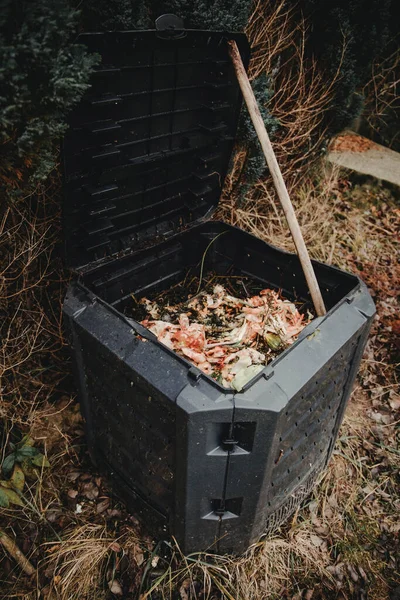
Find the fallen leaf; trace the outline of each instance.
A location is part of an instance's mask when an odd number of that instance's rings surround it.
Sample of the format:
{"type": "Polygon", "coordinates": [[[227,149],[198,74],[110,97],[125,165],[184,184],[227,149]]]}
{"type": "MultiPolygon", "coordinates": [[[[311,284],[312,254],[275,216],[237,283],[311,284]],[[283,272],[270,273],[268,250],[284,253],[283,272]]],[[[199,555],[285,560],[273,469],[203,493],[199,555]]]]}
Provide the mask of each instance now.
{"type": "Polygon", "coordinates": [[[73,499],[75,499],[78,495],[78,490],[73,489],[69,489],[68,492],[68,496],[73,499]]]}
{"type": "Polygon", "coordinates": [[[8,507],[10,503],[16,505],[20,506],[24,506],[24,505],[21,499],[16,492],[8,488],[2,487],[1,485],[0,490],[0,506],[7,507],[8,507]],[[9,499],[8,500],[8,504],[6,499],[5,498],[9,499]]]}
{"type": "Polygon", "coordinates": [[[152,567],[155,568],[157,567],[159,560],[160,557],[158,556],[154,556],[151,563],[152,567]]]}
{"type": "MultiPolygon", "coordinates": [[[[133,549],[133,554],[135,561],[138,566],[141,566],[144,562],[145,560],[144,555],[140,546],[136,545],[135,545],[133,549]]],[[[153,565],[153,560],[152,562],[152,567],[153,565]]]]}
{"type": "Polygon", "coordinates": [[[189,596],[187,592],[188,589],[189,591],[191,584],[191,579],[188,578],[183,581],[179,590],[179,595],[180,593],[181,600],[189,600],[189,596]]]}
{"type": "Polygon", "coordinates": [[[46,468],[50,467],[50,464],[47,458],[48,457],[46,457],[40,453],[38,454],[32,458],[32,464],[39,467],[46,467],[46,468]]]}
{"type": "Polygon", "coordinates": [[[351,579],[355,582],[357,582],[359,578],[359,577],[354,568],[349,564],[348,563],[347,568],[348,572],[350,573],[351,579]]]}
{"type": "Polygon", "coordinates": [[[13,473],[10,481],[13,487],[18,490],[22,492],[24,487],[25,480],[25,476],[23,471],[20,465],[16,464],[14,467],[13,473]]]}
{"type": "Polygon", "coordinates": [[[392,391],[391,392],[389,395],[389,404],[391,408],[393,411],[397,411],[400,410],[400,395],[392,391]]]}
{"type": "Polygon", "coordinates": [[[32,465],[32,462],[30,458],[25,458],[20,464],[25,476],[28,477],[33,478],[37,478],[38,474],[38,472],[36,468],[32,465]]]}
{"type": "Polygon", "coordinates": [[[67,474],[67,479],[72,482],[76,481],[81,475],[81,472],[79,471],[72,471],[67,474]]]}
{"type": "Polygon", "coordinates": [[[97,487],[93,482],[88,482],[90,483],[85,483],[82,487],[82,493],[87,499],[92,500],[96,499],[99,495],[99,491],[97,487]]]}
{"type": "Polygon", "coordinates": [[[108,582],[108,586],[110,591],[115,595],[117,595],[122,596],[123,594],[122,588],[118,581],[114,579],[114,580],[108,582]]]}
{"type": "Polygon", "coordinates": [[[310,539],[312,543],[315,547],[320,547],[323,543],[323,539],[316,535],[312,534],[310,537],[310,539]]]}
{"type": "Polygon", "coordinates": [[[97,503],[96,507],[96,511],[99,515],[100,514],[106,510],[107,510],[110,504],[110,499],[108,498],[105,499],[97,503]]]}
{"type": "Polygon", "coordinates": [[[7,508],[9,507],[9,503],[10,503],[9,499],[6,493],[5,494],[5,489],[2,487],[0,487],[0,507],[7,508]]]}

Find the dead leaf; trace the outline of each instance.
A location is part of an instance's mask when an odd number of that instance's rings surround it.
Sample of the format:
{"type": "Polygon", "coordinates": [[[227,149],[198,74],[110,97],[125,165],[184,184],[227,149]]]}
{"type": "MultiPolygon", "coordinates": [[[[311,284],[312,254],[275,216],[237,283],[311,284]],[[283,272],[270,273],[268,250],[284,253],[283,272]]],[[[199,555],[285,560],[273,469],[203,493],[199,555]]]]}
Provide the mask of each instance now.
{"type": "Polygon", "coordinates": [[[87,482],[89,483],[85,483],[82,487],[82,493],[86,498],[90,500],[94,500],[98,497],[99,493],[99,490],[96,485],[92,482],[87,482]]]}
{"type": "Polygon", "coordinates": [[[400,395],[395,392],[392,390],[389,395],[389,404],[392,410],[396,411],[400,410],[400,395]]]}
{"type": "Polygon", "coordinates": [[[351,579],[355,582],[357,582],[359,578],[359,577],[354,568],[349,564],[348,563],[347,568],[348,572],[350,573],[351,579]]]}
{"type": "Polygon", "coordinates": [[[46,513],[46,520],[51,523],[55,523],[60,516],[62,515],[62,511],[58,510],[60,509],[55,509],[53,510],[48,510],[46,513]]]}
{"type": "MultiPolygon", "coordinates": [[[[24,505],[21,499],[17,493],[11,489],[10,489],[6,487],[0,486],[0,489],[3,496],[7,498],[9,503],[20,506],[24,506],[24,505]]],[[[0,504],[3,506],[7,506],[9,505],[0,504]]]]}
{"type": "Polygon", "coordinates": [[[108,585],[111,592],[115,595],[117,595],[122,596],[123,594],[122,588],[118,581],[114,579],[114,580],[108,582],[108,585]]]}
{"type": "Polygon", "coordinates": [[[179,590],[179,592],[181,600],[189,600],[189,596],[187,592],[187,590],[191,589],[190,588],[191,582],[192,581],[188,578],[183,581],[181,586],[179,590]]]}
{"type": "Polygon", "coordinates": [[[108,498],[105,499],[97,503],[96,507],[96,511],[99,515],[100,514],[106,510],[107,510],[110,504],[110,499],[108,498]]]}
{"type": "Polygon", "coordinates": [[[118,518],[122,516],[122,514],[120,510],[116,509],[108,509],[107,512],[107,516],[110,518],[118,518]]]}
{"type": "Polygon", "coordinates": [[[320,547],[323,543],[323,539],[316,535],[312,534],[310,537],[310,539],[312,543],[315,547],[320,547]]]}
{"type": "Polygon", "coordinates": [[[133,548],[133,553],[134,559],[136,563],[139,567],[143,564],[145,560],[143,552],[140,546],[139,545],[135,545],[133,548]]]}
{"type": "Polygon", "coordinates": [[[154,556],[151,563],[153,568],[156,568],[158,564],[159,560],[160,557],[158,556],[154,556]]]}
{"type": "Polygon", "coordinates": [[[50,464],[48,460],[44,455],[40,454],[37,454],[39,455],[33,457],[31,460],[32,464],[38,467],[44,467],[49,468],[50,464]]]}
{"type": "Polygon", "coordinates": [[[13,487],[21,492],[23,491],[25,480],[25,476],[23,471],[20,465],[16,464],[14,467],[13,473],[10,481],[13,487]]]}
{"type": "Polygon", "coordinates": [[[68,496],[73,499],[75,499],[78,495],[78,490],[73,489],[69,489],[68,492],[68,496]]]}
{"type": "Polygon", "coordinates": [[[72,471],[67,474],[67,479],[72,482],[76,481],[81,475],[81,472],[79,471],[72,471]]]}

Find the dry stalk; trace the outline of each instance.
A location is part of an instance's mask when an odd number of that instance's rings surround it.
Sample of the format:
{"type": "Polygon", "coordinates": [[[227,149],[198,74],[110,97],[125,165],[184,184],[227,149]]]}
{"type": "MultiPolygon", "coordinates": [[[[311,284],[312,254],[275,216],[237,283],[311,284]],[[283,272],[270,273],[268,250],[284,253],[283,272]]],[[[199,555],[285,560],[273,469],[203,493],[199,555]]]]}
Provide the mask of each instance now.
{"type": "Polygon", "coordinates": [[[0,527],[0,542],[9,555],[17,562],[26,575],[30,577],[36,574],[36,570],[30,562],[18,547],[14,540],[4,532],[5,531],[0,527]]]}
{"type": "Polygon", "coordinates": [[[50,579],[49,590],[49,597],[55,597],[60,600],[99,600],[106,592],[102,588],[104,584],[104,576],[111,545],[115,540],[107,535],[106,528],[102,525],[87,523],[71,530],[64,534],[62,542],[46,544],[47,557],[41,567],[50,579]]]}
{"type": "Polygon", "coordinates": [[[0,218],[0,402],[0,415],[12,422],[23,422],[32,409],[32,402],[40,390],[43,399],[49,395],[62,375],[54,368],[60,361],[59,352],[63,345],[61,329],[61,278],[55,270],[59,266],[53,259],[53,249],[59,234],[57,225],[58,211],[55,198],[50,197],[54,192],[54,184],[48,188],[38,189],[35,198],[27,197],[6,205],[0,218]]]}
{"type": "MultiPolygon", "coordinates": [[[[286,3],[282,1],[277,4],[270,0],[257,0],[246,31],[252,47],[252,56],[249,68],[249,76],[251,80],[265,74],[273,86],[272,95],[268,102],[268,110],[279,124],[279,128],[273,139],[273,147],[290,193],[303,176],[319,158],[326,134],[325,115],[332,99],[335,87],[339,79],[340,66],[346,51],[345,39],[341,49],[341,60],[335,75],[328,81],[315,62],[305,56],[307,33],[307,23],[295,16],[295,8],[287,8],[286,3]]],[[[247,155],[243,150],[235,159],[232,170],[225,187],[225,197],[235,195],[237,185],[240,181],[247,155]]],[[[230,215],[224,215],[228,220],[230,215]]]]}
{"type": "MultiPolygon", "coordinates": [[[[363,94],[366,99],[366,105],[364,110],[364,114],[371,129],[380,135],[381,129],[388,127],[388,119],[398,115],[400,108],[400,96],[399,92],[400,78],[400,51],[398,49],[383,61],[376,61],[373,65],[371,78],[364,88],[363,94]]],[[[396,127],[389,145],[392,145],[398,135],[396,127]]]]}

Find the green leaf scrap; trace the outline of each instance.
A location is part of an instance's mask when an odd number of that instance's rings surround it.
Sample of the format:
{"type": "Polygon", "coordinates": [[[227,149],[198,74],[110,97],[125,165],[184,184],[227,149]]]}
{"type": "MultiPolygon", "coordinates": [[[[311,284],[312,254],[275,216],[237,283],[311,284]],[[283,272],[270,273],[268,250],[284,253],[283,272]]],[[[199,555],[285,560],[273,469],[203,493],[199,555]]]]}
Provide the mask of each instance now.
{"type": "Polygon", "coordinates": [[[11,473],[15,463],[16,459],[16,453],[12,453],[5,458],[2,465],[2,470],[5,476],[7,476],[11,473]]]}

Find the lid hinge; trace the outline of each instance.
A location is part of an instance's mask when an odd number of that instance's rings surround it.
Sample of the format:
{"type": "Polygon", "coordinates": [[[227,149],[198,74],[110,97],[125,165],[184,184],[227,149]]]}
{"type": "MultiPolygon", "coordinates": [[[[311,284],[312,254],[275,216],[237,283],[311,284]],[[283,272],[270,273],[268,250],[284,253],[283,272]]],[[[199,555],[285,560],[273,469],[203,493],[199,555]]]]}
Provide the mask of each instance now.
{"type": "Polygon", "coordinates": [[[157,18],[155,22],[158,37],[166,39],[178,39],[182,38],[186,36],[183,20],[179,17],[175,15],[171,14],[164,14],[157,18]]]}

